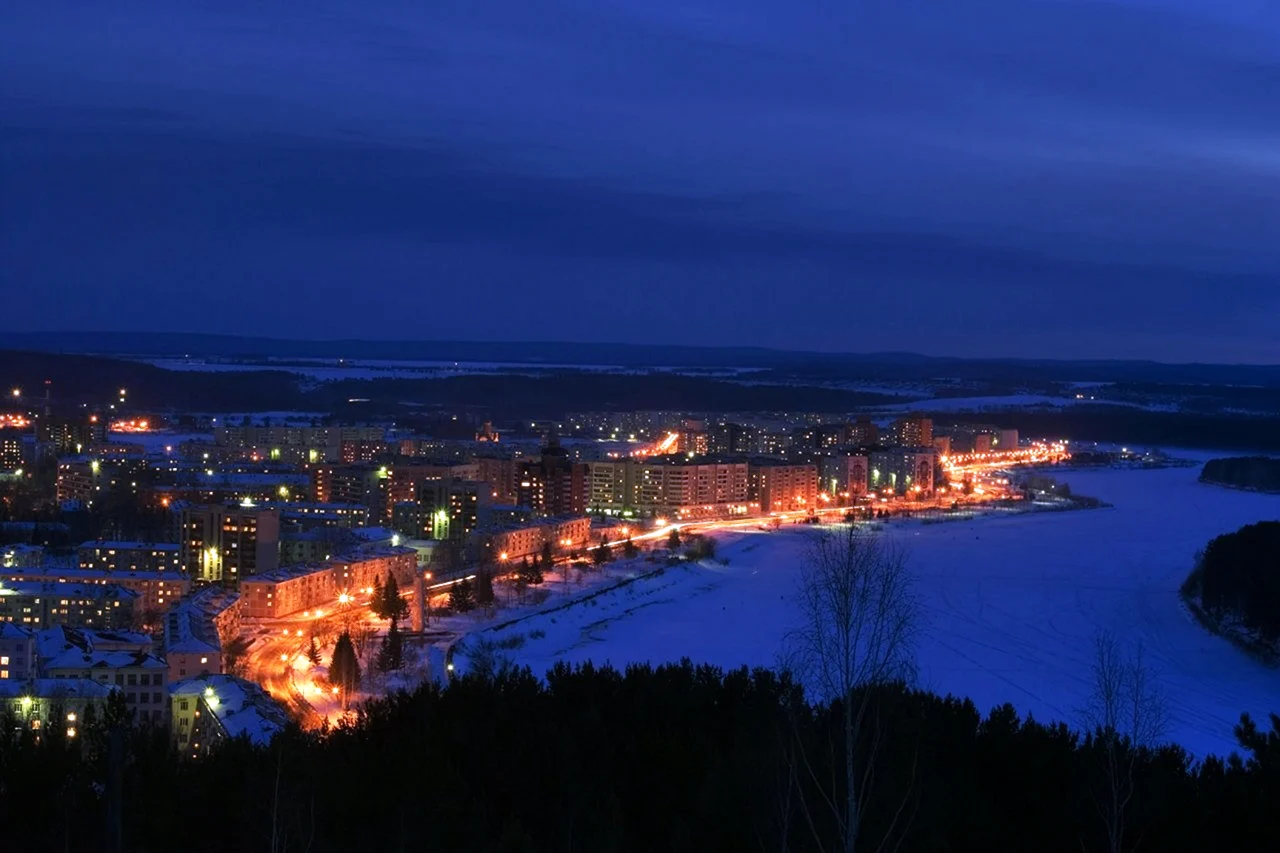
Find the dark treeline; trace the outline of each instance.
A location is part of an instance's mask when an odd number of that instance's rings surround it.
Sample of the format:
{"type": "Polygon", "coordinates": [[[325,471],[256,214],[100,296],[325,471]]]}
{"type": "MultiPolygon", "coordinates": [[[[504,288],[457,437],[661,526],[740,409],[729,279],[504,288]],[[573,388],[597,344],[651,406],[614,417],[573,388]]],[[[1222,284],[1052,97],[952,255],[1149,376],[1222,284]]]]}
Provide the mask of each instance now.
{"type": "MultiPolygon", "coordinates": [[[[811,851],[835,849],[836,825],[827,799],[839,802],[841,708],[808,706],[791,682],[769,671],[723,673],[686,664],[651,669],[556,668],[542,681],[523,671],[463,679],[442,691],[431,687],[371,704],[356,723],[319,736],[290,730],[265,749],[234,741],[206,760],[180,762],[157,735],[136,734],[121,761],[108,762],[101,735],[88,726],[74,743],[50,734],[40,744],[8,727],[0,748],[0,823],[5,850],[95,852],[106,849],[107,803],[119,793],[123,851],[341,851],[811,851]],[[111,785],[107,765],[122,768],[121,787],[111,785]]],[[[1280,849],[1280,739],[1243,722],[1237,733],[1249,757],[1194,763],[1177,746],[1132,752],[1133,791],[1117,842],[1109,839],[1100,804],[1108,788],[1104,741],[1078,736],[1066,727],[1022,719],[1007,705],[984,717],[970,702],[888,687],[877,694],[866,752],[874,785],[865,806],[858,848],[915,851],[1089,851],[1123,849],[1208,851],[1280,849]]]]}
{"type": "Polygon", "coordinates": [[[1204,464],[1199,480],[1203,482],[1264,491],[1280,491],[1280,459],[1254,456],[1211,459],[1204,464]]]}
{"type": "Polygon", "coordinates": [[[1248,525],[1233,533],[1224,534],[1210,540],[1182,590],[1218,623],[1237,622],[1269,643],[1280,639],[1280,521],[1266,521],[1248,525]]]}

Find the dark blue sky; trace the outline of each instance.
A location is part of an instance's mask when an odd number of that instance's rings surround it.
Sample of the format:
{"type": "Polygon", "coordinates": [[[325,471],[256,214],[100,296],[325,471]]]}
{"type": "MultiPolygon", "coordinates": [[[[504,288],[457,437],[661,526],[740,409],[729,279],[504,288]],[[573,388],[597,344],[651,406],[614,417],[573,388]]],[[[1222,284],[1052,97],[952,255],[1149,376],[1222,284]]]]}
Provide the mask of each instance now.
{"type": "Polygon", "coordinates": [[[1074,2],[1027,0],[432,0],[47,0],[8,4],[0,31],[0,277],[6,329],[168,329],[300,337],[426,338],[732,344],[853,351],[899,349],[954,355],[1030,355],[1280,362],[1280,7],[1273,0],[1074,2]]]}

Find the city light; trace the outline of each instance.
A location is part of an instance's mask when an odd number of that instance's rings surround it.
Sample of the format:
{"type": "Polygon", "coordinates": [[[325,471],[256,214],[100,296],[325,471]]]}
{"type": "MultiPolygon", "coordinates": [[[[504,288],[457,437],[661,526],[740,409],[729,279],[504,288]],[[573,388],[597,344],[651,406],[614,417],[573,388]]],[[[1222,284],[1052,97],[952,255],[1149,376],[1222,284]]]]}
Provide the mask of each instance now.
{"type": "Polygon", "coordinates": [[[352,600],[350,595],[344,592],[338,596],[338,600],[340,604],[348,604],[352,600]]]}
{"type": "Polygon", "coordinates": [[[12,395],[15,399],[21,397],[21,389],[17,387],[12,389],[12,395]]]}
{"type": "Polygon", "coordinates": [[[112,421],[109,425],[109,430],[114,432],[135,433],[147,433],[152,431],[152,427],[149,420],[145,419],[133,419],[123,420],[112,421]]]}

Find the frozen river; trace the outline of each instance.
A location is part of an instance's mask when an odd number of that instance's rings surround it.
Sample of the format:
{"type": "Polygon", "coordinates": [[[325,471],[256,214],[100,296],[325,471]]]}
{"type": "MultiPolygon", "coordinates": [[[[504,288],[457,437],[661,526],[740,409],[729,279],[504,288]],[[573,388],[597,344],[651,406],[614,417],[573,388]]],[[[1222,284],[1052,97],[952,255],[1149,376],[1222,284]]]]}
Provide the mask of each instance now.
{"type": "MultiPolygon", "coordinates": [[[[921,687],[972,698],[982,711],[1007,701],[1041,719],[1077,722],[1089,691],[1091,658],[1095,634],[1108,629],[1129,645],[1141,642],[1169,700],[1172,738],[1197,754],[1228,751],[1235,745],[1230,731],[1243,710],[1259,715],[1280,707],[1280,675],[1203,630],[1186,612],[1176,593],[1198,550],[1215,535],[1264,518],[1280,518],[1280,497],[1226,490],[1197,483],[1198,467],[1147,471],[1106,471],[1064,474],[1076,493],[1094,495],[1114,504],[1114,508],[928,525],[902,523],[890,531],[908,550],[925,610],[918,654],[921,687]]],[[[511,655],[541,672],[556,660],[626,663],[691,659],[727,667],[777,664],[785,635],[796,621],[791,602],[797,569],[813,529],[794,527],[782,531],[727,534],[719,539],[726,567],[682,566],[566,610],[523,621],[504,634],[525,633],[525,644],[511,655]]]]}

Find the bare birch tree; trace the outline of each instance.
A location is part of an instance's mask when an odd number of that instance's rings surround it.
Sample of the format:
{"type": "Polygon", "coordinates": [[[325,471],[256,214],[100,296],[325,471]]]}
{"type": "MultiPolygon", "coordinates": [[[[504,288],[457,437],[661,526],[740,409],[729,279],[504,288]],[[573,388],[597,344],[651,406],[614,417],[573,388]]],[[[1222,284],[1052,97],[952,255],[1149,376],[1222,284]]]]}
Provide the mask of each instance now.
{"type": "Polygon", "coordinates": [[[1168,722],[1166,699],[1154,673],[1146,662],[1141,643],[1132,652],[1126,651],[1111,632],[1103,632],[1095,636],[1092,693],[1084,713],[1085,723],[1097,743],[1103,778],[1102,791],[1094,797],[1107,835],[1107,849],[1113,853],[1121,853],[1130,834],[1129,806],[1136,789],[1135,775],[1141,751],[1157,747],[1165,734],[1168,722]]]}
{"type": "MultiPolygon", "coordinates": [[[[822,792],[818,807],[828,809],[838,831],[840,850],[851,853],[857,849],[874,776],[873,767],[881,741],[880,719],[874,706],[879,688],[908,681],[914,677],[914,644],[919,608],[905,553],[894,543],[852,524],[818,537],[801,569],[798,594],[800,624],[788,637],[787,660],[809,692],[822,702],[840,702],[843,739],[837,759],[844,784],[838,789],[835,778],[823,784],[800,744],[795,752],[800,774],[822,792]]],[[[819,845],[823,844],[813,813],[801,796],[800,805],[819,845]]],[[[899,808],[887,824],[892,834],[902,813],[899,808]]]]}

